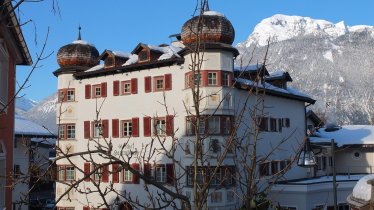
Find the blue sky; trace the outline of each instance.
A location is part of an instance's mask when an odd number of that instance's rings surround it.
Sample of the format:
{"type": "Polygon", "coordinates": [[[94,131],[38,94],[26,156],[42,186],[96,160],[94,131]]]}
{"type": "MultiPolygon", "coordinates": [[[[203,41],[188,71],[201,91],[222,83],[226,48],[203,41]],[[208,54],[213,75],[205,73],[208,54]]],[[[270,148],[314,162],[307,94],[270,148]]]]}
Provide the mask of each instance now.
{"type": "MultiPolygon", "coordinates": [[[[196,5],[196,0],[99,0],[58,0],[61,15],[54,14],[52,0],[36,3],[25,3],[20,7],[19,14],[22,23],[32,18],[33,22],[23,26],[23,32],[27,42],[34,61],[42,46],[48,27],[50,28],[50,33],[45,54],[53,54],[41,62],[31,77],[28,88],[22,91],[22,95],[30,99],[41,100],[57,91],[57,78],[51,73],[58,68],[56,53],[60,47],[74,41],[77,37],[79,23],[82,27],[82,38],[94,44],[100,53],[106,49],[117,50],[129,52],[140,42],[154,44],[170,43],[169,35],[179,33],[184,22],[190,18],[196,5]]],[[[374,0],[245,0],[209,0],[210,9],[223,13],[232,23],[236,32],[234,45],[245,40],[253,30],[256,24],[262,20],[275,14],[280,14],[306,16],[316,19],[324,19],[336,23],[344,20],[347,25],[374,25],[373,11],[374,5],[374,0]]],[[[18,82],[22,82],[31,68],[27,67],[18,67],[17,78],[18,82]]]]}

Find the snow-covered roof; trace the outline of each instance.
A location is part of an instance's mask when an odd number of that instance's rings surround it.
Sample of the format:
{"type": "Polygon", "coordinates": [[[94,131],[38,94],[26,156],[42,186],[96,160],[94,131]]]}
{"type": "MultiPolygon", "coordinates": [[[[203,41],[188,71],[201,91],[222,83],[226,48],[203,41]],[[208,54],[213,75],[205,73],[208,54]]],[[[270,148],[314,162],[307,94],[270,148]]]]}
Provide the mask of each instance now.
{"type": "Polygon", "coordinates": [[[206,11],[202,14],[208,16],[216,16],[225,17],[225,15],[216,11],[206,11]]]}
{"type": "Polygon", "coordinates": [[[372,189],[371,191],[372,186],[369,184],[368,183],[369,180],[373,180],[374,178],[374,174],[370,174],[363,177],[359,180],[353,189],[353,190],[352,194],[353,198],[359,199],[365,201],[370,201],[372,194],[371,196],[372,189]]]}
{"type": "Polygon", "coordinates": [[[103,68],[104,68],[104,64],[101,64],[94,66],[87,70],[85,71],[88,72],[99,70],[103,68]]]}
{"type": "Polygon", "coordinates": [[[266,90],[270,90],[276,92],[286,94],[298,96],[311,99],[311,97],[291,87],[287,87],[287,89],[280,88],[276,86],[270,84],[266,82],[264,83],[256,83],[251,80],[240,78],[235,78],[236,82],[250,86],[261,88],[265,88],[266,90]]]}
{"type": "Polygon", "coordinates": [[[18,135],[23,135],[39,137],[42,136],[49,137],[53,138],[54,136],[54,134],[53,134],[45,128],[40,125],[37,124],[18,115],[16,115],[15,118],[15,134],[18,135]]]}
{"type": "Polygon", "coordinates": [[[112,51],[112,53],[116,56],[125,58],[129,58],[131,55],[132,54],[120,51],[112,51]]]}
{"type": "Polygon", "coordinates": [[[249,64],[251,65],[243,66],[234,66],[234,71],[241,71],[239,72],[246,71],[256,71],[260,69],[263,65],[261,64],[249,64]]]}
{"type": "Polygon", "coordinates": [[[95,47],[95,46],[87,41],[83,40],[76,40],[71,43],[75,44],[90,45],[90,46],[95,47]]]}
{"type": "Polygon", "coordinates": [[[175,46],[165,46],[163,47],[151,45],[146,45],[152,50],[157,51],[163,53],[158,59],[159,60],[164,60],[172,58],[174,56],[180,58],[180,55],[177,53],[179,52],[183,49],[175,46]]]}
{"type": "Polygon", "coordinates": [[[345,125],[347,126],[342,126],[341,129],[334,131],[327,132],[326,133],[325,128],[321,128],[316,132],[315,133],[316,137],[311,137],[310,140],[315,143],[328,142],[330,142],[332,138],[333,139],[334,139],[337,146],[351,145],[374,144],[374,126],[370,125],[345,125]]]}
{"type": "Polygon", "coordinates": [[[131,54],[131,56],[129,58],[122,66],[125,66],[137,63],[138,59],[138,55],[135,54],[131,54]]]}

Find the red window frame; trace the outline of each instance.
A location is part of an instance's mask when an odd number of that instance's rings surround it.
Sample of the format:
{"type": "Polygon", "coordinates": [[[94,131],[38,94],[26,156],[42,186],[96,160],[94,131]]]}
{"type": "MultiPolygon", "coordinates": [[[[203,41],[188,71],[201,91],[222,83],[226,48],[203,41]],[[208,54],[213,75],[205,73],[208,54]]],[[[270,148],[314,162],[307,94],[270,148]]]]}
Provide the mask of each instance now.
{"type": "Polygon", "coordinates": [[[132,88],[131,81],[132,80],[125,80],[127,81],[122,81],[121,84],[121,95],[130,95],[131,93],[132,88]],[[125,85],[129,85],[129,88],[127,92],[125,90],[125,85]]]}
{"type": "Polygon", "coordinates": [[[155,76],[157,77],[153,77],[153,88],[154,92],[157,92],[164,91],[165,87],[165,80],[164,76],[155,76]],[[157,87],[158,83],[157,85],[157,81],[162,81],[162,87],[160,88],[157,87]]]}
{"type": "Polygon", "coordinates": [[[59,140],[69,140],[76,139],[76,125],[74,123],[71,123],[67,124],[60,124],[59,127],[59,132],[58,136],[59,140]],[[74,134],[75,132],[74,138],[68,138],[67,127],[70,126],[74,126],[74,131],[75,129],[74,134]],[[60,135],[61,129],[60,127],[64,127],[62,128],[63,130],[63,136],[61,139],[60,135]]]}
{"type": "Polygon", "coordinates": [[[74,166],[73,165],[69,165],[65,164],[66,165],[57,165],[57,174],[56,172],[57,180],[59,181],[74,181],[76,178],[76,171],[74,166]],[[67,172],[66,168],[68,167],[72,167],[74,170],[74,176],[72,180],[69,179],[69,180],[66,179],[66,170],[67,172]],[[63,170],[64,174],[64,178],[62,179],[60,179],[60,171],[63,170]],[[61,167],[62,169],[59,168],[61,167]]]}
{"type": "Polygon", "coordinates": [[[93,85],[92,88],[93,93],[92,96],[94,98],[98,98],[102,97],[102,88],[101,84],[96,84],[98,85],[93,85]],[[97,93],[96,89],[99,89],[100,90],[100,94],[97,93]]]}

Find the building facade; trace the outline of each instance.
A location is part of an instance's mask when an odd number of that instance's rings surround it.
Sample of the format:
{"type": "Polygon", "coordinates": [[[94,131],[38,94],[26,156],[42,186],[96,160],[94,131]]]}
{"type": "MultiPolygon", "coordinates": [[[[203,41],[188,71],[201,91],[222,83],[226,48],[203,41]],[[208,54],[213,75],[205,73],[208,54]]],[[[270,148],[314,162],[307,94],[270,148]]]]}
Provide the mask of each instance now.
{"type": "Polygon", "coordinates": [[[2,169],[0,173],[0,208],[12,209],[12,188],[14,184],[12,179],[13,169],[13,148],[14,126],[14,99],[15,91],[16,69],[16,65],[31,65],[32,61],[20,27],[10,1],[1,1],[0,4],[0,67],[0,168],[2,169]]]}
{"type": "Polygon", "coordinates": [[[305,105],[315,103],[313,99],[287,86],[288,77],[279,77],[268,72],[265,66],[255,65],[238,68],[234,68],[234,59],[239,53],[232,45],[234,38],[234,29],[228,19],[218,12],[206,11],[202,16],[202,27],[198,27],[199,16],[187,21],[182,28],[181,36],[174,44],[157,46],[140,43],[131,53],[107,50],[100,55],[93,45],[81,39],[80,33],[77,40],[61,48],[58,53],[58,61],[60,68],[54,72],[58,79],[59,102],[57,106],[56,120],[59,127],[58,153],[56,195],[58,209],[79,209],[108,208],[119,209],[148,208],[165,205],[169,210],[175,205],[180,207],[179,201],[166,206],[169,195],[158,201],[155,197],[163,195],[157,184],[163,186],[172,191],[177,188],[192,201],[193,197],[193,182],[204,182],[203,173],[218,164],[217,158],[224,150],[227,155],[219,164],[209,191],[208,202],[209,209],[238,209],[242,204],[240,197],[242,193],[239,175],[244,170],[237,165],[234,149],[228,147],[228,139],[239,138],[244,145],[246,139],[250,140],[254,127],[258,127],[261,132],[258,145],[258,178],[260,182],[267,182],[268,178],[287,168],[292,168],[284,175],[288,180],[307,176],[305,169],[291,166],[296,150],[303,141],[306,132],[305,119],[305,105]],[[206,143],[201,144],[208,166],[200,166],[196,181],[193,176],[194,144],[196,131],[206,143]],[[257,117],[253,118],[253,108],[257,106],[258,101],[264,101],[263,107],[255,111],[257,117]],[[192,90],[200,90],[198,103],[192,90]],[[254,90],[261,90],[263,94],[257,97],[253,95],[254,90]],[[147,179],[152,180],[157,185],[147,185],[147,179]],[[196,120],[196,110],[198,110],[201,120],[196,120]],[[265,77],[269,78],[269,82],[256,79],[265,77]],[[200,28],[200,38],[194,30],[200,28]],[[196,55],[200,56],[199,60],[194,59],[196,55]],[[137,176],[132,170],[138,171],[137,176]]]}

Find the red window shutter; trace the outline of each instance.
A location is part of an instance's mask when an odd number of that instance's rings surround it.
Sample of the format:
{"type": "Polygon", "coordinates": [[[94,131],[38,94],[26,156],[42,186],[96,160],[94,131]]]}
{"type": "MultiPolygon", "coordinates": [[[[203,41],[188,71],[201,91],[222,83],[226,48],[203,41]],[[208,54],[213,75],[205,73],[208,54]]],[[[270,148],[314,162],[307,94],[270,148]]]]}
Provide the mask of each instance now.
{"type": "Polygon", "coordinates": [[[166,178],[166,182],[170,184],[173,184],[175,179],[174,176],[174,165],[172,164],[166,164],[166,172],[167,176],[166,178]]]}
{"type": "Polygon", "coordinates": [[[172,90],[172,74],[165,74],[165,90],[172,90]]]}
{"type": "Polygon", "coordinates": [[[222,71],[220,70],[218,71],[217,72],[217,85],[220,86],[222,85],[222,71]]]}
{"type": "Polygon", "coordinates": [[[84,163],[84,174],[85,176],[84,181],[86,181],[86,182],[90,181],[90,163],[84,163]]]}
{"type": "Polygon", "coordinates": [[[118,96],[119,94],[119,86],[120,84],[118,80],[114,81],[113,82],[113,94],[114,96],[118,96]]]}
{"type": "Polygon", "coordinates": [[[89,139],[90,137],[90,121],[84,121],[84,137],[85,139],[89,139]]]}
{"type": "Polygon", "coordinates": [[[132,118],[132,136],[135,137],[139,137],[139,118],[132,118]]]}
{"type": "Polygon", "coordinates": [[[87,84],[86,86],[85,84],[85,97],[86,99],[90,99],[91,97],[91,85],[87,84]]]}
{"type": "Polygon", "coordinates": [[[144,175],[149,178],[151,178],[151,164],[149,163],[144,163],[144,175]]]}
{"type": "Polygon", "coordinates": [[[151,78],[152,77],[148,76],[146,77],[145,78],[145,92],[147,93],[151,92],[151,78]]]}
{"type": "Polygon", "coordinates": [[[109,175],[108,166],[106,165],[104,166],[102,166],[102,182],[108,182],[109,180],[109,175]]]}
{"type": "Polygon", "coordinates": [[[208,84],[208,72],[206,71],[201,71],[202,79],[202,86],[207,86],[208,84]]]}
{"type": "Polygon", "coordinates": [[[117,119],[112,119],[112,137],[114,138],[118,138],[119,136],[119,120],[117,119]]]}
{"type": "Polygon", "coordinates": [[[138,92],[138,83],[137,78],[133,78],[132,80],[131,78],[131,94],[137,94],[138,92]]]}
{"type": "Polygon", "coordinates": [[[144,132],[144,136],[148,137],[151,136],[151,117],[144,117],[143,120],[144,132]]]}
{"type": "Polygon", "coordinates": [[[102,127],[103,131],[103,136],[104,138],[108,138],[108,131],[109,125],[108,120],[102,120],[102,124],[103,128],[102,127]]]}
{"type": "Polygon", "coordinates": [[[166,134],[167,136],[171,136],[173,134],[174,130],[174,116],[172,115],[167,115],[166,118],[166,134]]]}
{"type": "Polygon", "coordinates": [[[119,177],[118,164],[116,163],[114,164],[112,164],[112,179],[113,183],[119,183],[119,177]]]}
{"type": "Polygon", "coordinates": [[[105,82],[101,83],[101,97],[107,97],[107,84],[108,83],[105,82]]]}
{"type": "Polygon", "coordinates": [[[83,210],[90,210],[90,207],[85,206],[84,205],[83,210]]]}
{"type": "MultiPolygon", "coordinates": [[[[135,184],[139,184],[139,177],[134,174],[132,174],[132,183],[135,184]]],[[[132,166],[132,168],[138,171],[139,171],[139,164],[137,163],[133,163],[132,166]]]]}

